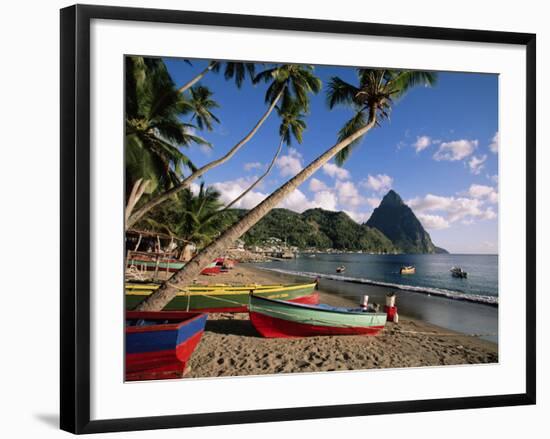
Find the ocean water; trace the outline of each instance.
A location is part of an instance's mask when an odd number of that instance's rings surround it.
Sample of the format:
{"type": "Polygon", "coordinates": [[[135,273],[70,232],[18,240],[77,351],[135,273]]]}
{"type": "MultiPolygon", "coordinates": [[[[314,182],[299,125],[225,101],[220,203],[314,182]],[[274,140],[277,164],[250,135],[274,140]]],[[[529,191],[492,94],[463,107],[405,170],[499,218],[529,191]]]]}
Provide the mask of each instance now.
{"type": "Polygon", "coordinates": [[[320,277],[328,280],[393,287],[400,290],[409,291],[464,301],[481,303],[498,306],[498,255],[470,255],[448,254],[412,255],[329,254],[317,254],[313,257],[308,254],[300,254],[298,258],[292,260],[276,261],[258,264],[264,268],[280,272],[311,277],[320,277]],[[459,266],[468,273],[468,279],[453,278],[449,270],[454,266],[459,266]],[[416,273],[412,275],[402,275],[398,272],[403,265],[415,265],[416,273]],[[336,273],[336,267],[343,265],[347,268],[344,274],[336,273]]]}

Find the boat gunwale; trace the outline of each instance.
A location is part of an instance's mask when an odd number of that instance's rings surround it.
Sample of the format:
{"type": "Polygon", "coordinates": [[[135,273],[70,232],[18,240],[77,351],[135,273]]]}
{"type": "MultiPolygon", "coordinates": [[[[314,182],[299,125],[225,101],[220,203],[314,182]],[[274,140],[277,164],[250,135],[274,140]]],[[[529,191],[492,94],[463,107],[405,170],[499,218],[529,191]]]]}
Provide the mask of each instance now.
{"type": "MultiPolygon", "coordinates": [[[[276,299],[272,299],[260,296],[250,293],[250,297],[256,299],[260,299],[266,301],[284,305],[285,306],[296,307],[304,309],[308,309],[314,311],[318,311],[331,313],[344,314],[349,314],[365,316],[387,316],[387,313],[379,312],[348,311],[335,309],[326,309],[318,308],[319,305],[314,305],[298,303],[276,299]]],[[[250,309],[251,301],[249,301],[249,312],[257,312],[250,309]]]]}
{"type": "MultiPolygon", "coordinates": [[[[129,334],[147,332],[174,330],[180,330],[183,326],[205,318],[205,324],[208,317],[208,313],[191,311],[156,311],[152,312],[132,311],[126,311],[125,320],[138,320],[140,317],[132,317],[128,315],[143,314],[147,313],[154,314],[148,319],[152,320],[165,318],[169,320],[179,318],[178,316],[174,314],[187,314],[188,319],[157,325],[125,326],[125,333],[129,334]],[[164,316],[159,313],[167,313],[164,316]]],[[[185,317],[184,315],[180,317],[185,317]]]]}
{"type": "MultiPolygon", "coordinates": [[[[270,288],[245,288],[235,287],[239,289],[232,291],[229,289],[218,288],[211,290],[207,288],[196,291],[179,291],[175,296],[201,296],[206,294],[215,295],[249,295],[251,290],[260,290],[261,293],[276,293],[292,291],[315,287],[318,283],[310,283],[308,284],[303,284],[270,288]]],[[[140,289],[131,290],[125,289],[125,295],[141,295],[148,296],[156,290],[140,289]]]]}

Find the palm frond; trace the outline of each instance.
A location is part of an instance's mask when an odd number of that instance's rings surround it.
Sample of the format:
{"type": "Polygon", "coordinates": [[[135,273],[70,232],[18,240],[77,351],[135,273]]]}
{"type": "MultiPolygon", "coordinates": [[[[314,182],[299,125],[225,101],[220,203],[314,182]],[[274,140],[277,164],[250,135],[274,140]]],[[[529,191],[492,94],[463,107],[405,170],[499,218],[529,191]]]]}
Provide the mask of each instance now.
{"type": "Polygon", "coordinates": [[[355,97],[359,91],[359,89],[338,77],[332,77],[327,87],[327,104],[331,109],[338,105],[353,105],[355,97]]]}
{"type": "MultiPolygon", "coordinates": [[[[360,129],[364,127],[367,123],[367,117],[364,111],[359,111],[339,130],[338,137],[338,141],[340,142],[353,134],[360,129]]],[[[337,153],[335,157],[336,164],[341,167],[349,157],[349,156],[353,150],[361,141],[363,137],[360,137],[352,142],[346,147],[337,153]]]]}

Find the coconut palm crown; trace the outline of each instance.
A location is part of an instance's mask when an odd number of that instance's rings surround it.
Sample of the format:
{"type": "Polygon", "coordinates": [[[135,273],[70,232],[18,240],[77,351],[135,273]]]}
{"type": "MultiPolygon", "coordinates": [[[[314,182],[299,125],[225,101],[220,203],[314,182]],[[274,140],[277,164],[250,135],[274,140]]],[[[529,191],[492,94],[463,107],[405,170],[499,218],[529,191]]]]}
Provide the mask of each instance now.
{"type": "MultiPolygon", "coordinates": [[[[412,88],[419,85],[434,86],[438,78],[436,73],[423,71],[401,70],[371,69],[357,68],[358,85],[353,85],[337,77],[332,77],[327,87],[327,103],[330,109],[340,105],[352,108],[355,112],[354,116],[343,125],[338,134],[338,141],[343,140],[364,126],[374,118],[375,123],[378,127],[381,121],[389,118],[393,102],[412,88]]],[[[336,163],[341,166],[348,158],[354,147],[361,141],[362,136],[338,153],[335,157],[336,163]]]]}
{"type": "MultiPolygon", "coordinates": [[[[194,125],[182,121],[180,116],[194,110],[189,101],[178,93],[162,61],[157,59],[145,59],[141,57],[126,57],[126,128],[125,137],[126,147],[127,181],[129,185],[140,178],[150,180],[149,193],[159,187],[167,188],[179,182],[185,167],[192,171],[196,169],[188,157],[181,151],[181,147],[188,147],[192,144],[209,145],[203,138],[194,134],[194,125]]],[[[200,115],[201,123],[205,123],[204,116],[200,115]]]]}
{"type": "Polygon", "coordinates": [[[282,91],[283,106],[288,101],[294,99],[307,112],[309,108],[309,93],[317,94],[321,90],[322,86],[321,80],[314,74],[314,67],[310,65],[284,64],[272,67],[261,72],[255,76],[253,83],[265,82],[270,84],[266,90],[265,99],[265,103],[271,103],[278,99],[282,91]]]}

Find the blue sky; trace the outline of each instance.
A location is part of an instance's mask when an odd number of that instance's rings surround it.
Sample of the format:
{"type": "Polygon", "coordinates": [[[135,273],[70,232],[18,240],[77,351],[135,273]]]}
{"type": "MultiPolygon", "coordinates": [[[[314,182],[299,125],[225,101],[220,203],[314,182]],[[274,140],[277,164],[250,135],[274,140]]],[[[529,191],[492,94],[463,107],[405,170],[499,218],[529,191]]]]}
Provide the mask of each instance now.
{"type": "MultiPolygon", "coordinates": [[[[299,211],[314,207],[345,211],[358,222],[364,222],[388,190],[392,187],[415,212],[430,234],[435,244],[455,253],[498,253],[498,75],[441,72],[436,87],[416,87],[394,105],[390,120],[368,133],[342,168],[338,168],[332,163],[320,169],[280,206],[299,211]]],[[[323,91],[312,98],[303,144],[285,148],[270,175],[239,203],[238,207],[250,208],[290,178],[303,167],[335,143],[338,130],[353,114],[346,108],[329,110],[325,102],[325,87],[333,75],[356,84],[355,69],[317,65],[314,72],[323,81],[323,91]]],[[[265,85],[246,82],[240,90],[223,78],[223,74],[209,73],[201,82],[212,90],[220,107],[215,112],[222,122],[211,132],[198,132],[214,145],[212,150],[195,146],[184,151],[198,165],[202,165],[222,155],[248,132],[267,108],[264,102],[265,85]]],[[[250,142],[243,147],[231,160],[204,175],[205,183],[216,187],[222,194],[222,199],[227,202],[239,195],[265,169],[275,153],[278,143],[278,117],[274,112],[250,142]]],[[[206,61],[193,61],[191,66],[178,59],[164,59],[176,86],[183,84],[206,66],[206,61]]]]}

